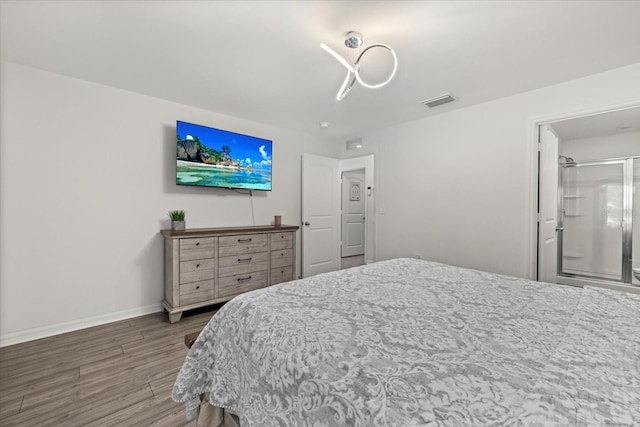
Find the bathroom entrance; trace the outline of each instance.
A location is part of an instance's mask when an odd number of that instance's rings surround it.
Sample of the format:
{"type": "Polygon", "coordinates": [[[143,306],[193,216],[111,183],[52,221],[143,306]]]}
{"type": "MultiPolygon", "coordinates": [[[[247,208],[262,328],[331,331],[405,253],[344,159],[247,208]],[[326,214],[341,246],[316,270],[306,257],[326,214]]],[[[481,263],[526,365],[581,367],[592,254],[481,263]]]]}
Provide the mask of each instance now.
{"type": "Polygon", "coordinates": [[[580,286],[590,285],[640,292],[640,105],[627,108],[538,124],[539,143],[538,172],[538,219],[537,280],[580,286]]]}

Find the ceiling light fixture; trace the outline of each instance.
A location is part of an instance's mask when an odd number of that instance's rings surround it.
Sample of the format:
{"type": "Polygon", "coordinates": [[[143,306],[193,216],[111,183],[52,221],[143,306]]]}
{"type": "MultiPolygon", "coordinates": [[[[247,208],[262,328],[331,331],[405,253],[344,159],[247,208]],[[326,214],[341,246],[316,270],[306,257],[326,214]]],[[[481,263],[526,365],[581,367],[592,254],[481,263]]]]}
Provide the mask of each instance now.
{"type": "MultiPolygon", "coordinates": [[[[393,78],[397,69],[397,57],[392,48],[385,44],[377,43],[364,48],[357,58],[353,66],[345,59],[322,42],[319,46],[330,54],[347,69],[347,75],[342,85],[337,94],[336,98],[339,102],[349,93],[356,81],[366,88],[374,89],[382,87],[389,83],[393,78]],[[375,47],[380,47],[388,50],[391,54],[393,58],[393,69],[388,78],[383,82],[376,84],[369,84],[362,79],[360,75],[360,61],[366,52],[375,47]]],[[[349,48],[354,49],[360,47],[363,42],[362,34],[354,31],[351,31],[346,34],[345,45],[349,48]]]]}

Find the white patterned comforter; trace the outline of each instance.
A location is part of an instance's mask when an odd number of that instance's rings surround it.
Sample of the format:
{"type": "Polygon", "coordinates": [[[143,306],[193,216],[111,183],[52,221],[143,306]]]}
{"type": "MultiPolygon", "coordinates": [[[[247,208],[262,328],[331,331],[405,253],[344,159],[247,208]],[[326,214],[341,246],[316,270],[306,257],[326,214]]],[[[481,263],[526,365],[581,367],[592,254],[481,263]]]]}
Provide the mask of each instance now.
{"type": "Polygon", "coordinates": [[[173,389],[173,399],[185,403],[208,391],[211,404],[238,414],[243,426],[323,426],[528,425],[640,425],[640,296],[591,287],[579,288],[548,284],[412,259],[396,259],[303,279],[244,294],[230,301],[213,317],[188,354],[173,389]]]}

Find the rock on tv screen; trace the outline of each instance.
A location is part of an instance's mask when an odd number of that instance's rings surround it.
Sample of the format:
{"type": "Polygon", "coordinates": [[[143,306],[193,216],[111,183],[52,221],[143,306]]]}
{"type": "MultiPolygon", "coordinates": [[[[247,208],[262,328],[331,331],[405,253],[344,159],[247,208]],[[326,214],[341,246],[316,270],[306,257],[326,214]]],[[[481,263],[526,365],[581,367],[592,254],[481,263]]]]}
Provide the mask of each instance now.
{"type": "Polygon", "coordinates": [[[177,137],[176,184],[181,185],[270,191],[272,187],[272,141],[260,138],[185,122],[177,121],[176,131],[177,137]]]}

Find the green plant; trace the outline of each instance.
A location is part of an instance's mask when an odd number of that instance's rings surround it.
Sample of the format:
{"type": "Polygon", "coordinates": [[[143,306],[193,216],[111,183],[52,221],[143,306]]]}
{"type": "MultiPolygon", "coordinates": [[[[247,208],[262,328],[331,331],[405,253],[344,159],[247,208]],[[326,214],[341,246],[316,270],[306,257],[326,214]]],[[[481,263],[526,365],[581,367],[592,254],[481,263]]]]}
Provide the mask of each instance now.
{"type": "Polygon", "coordinates": [[[182,210],[175,210],[173,211],[169,211],[168,214],[169,218],[173,221],[184,221],[185,219],[185,212],[182,210]]]}

